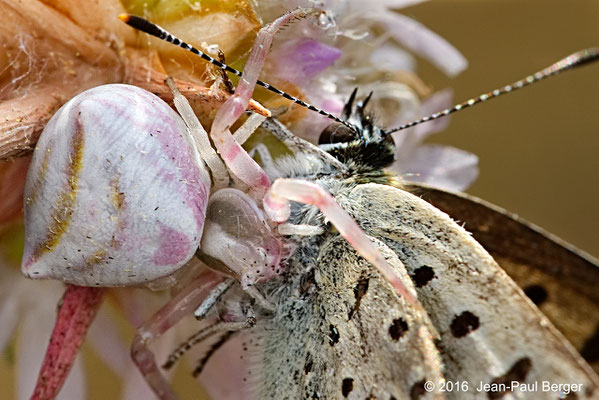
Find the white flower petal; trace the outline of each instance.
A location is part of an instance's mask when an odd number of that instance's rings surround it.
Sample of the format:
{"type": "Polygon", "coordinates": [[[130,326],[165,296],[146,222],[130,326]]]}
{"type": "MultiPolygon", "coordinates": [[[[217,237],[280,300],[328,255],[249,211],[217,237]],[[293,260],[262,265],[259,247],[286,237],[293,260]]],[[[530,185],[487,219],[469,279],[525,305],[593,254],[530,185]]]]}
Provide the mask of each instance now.
{"type": "Polygon", "coordinates": [[[395,45],[389,43],[385,43],[373,50],[370,55],[370,62],[374,65],[381,69],[391,71],[414,71],[416,68],[416,61],[413,56],[395,45]]]}
{"type": "Polygon", "coordinates": [[[464,56],[454,47],[448,42],[440,36],[427,28],[422,24],[410,18],[403,15],[391,12],[382,13],[380,12],[368,12],[362,18],[377,21],[386,26],[388,33],[406,47],[427,59],[449,76],[454,76],[460,73],[466,68],[468,64],[464,56]]]}
{"type": "Polygon", "coordinates": [[[94,321],[90,327],[86,339],[100,358],[105,363],[119,376],[124,376],[131,364],[129,346],[121,336],[118,328],[113,317],[109,313],[108,307],[105,303],[101,307],[94,321]]]}
{"type": "MultiPolygon", "coordinates": [[[[3,281],[3,284],[1,288],[2,292],[2,296],[0,298],[0,351],[3,351],[12,337],[19,317],[18,308],[18,297],[12,288],[15,287],[11,284],[7,284],[12,281],[3,281]]],[[[7,276],[8,280],[13,277],[7,276]]],[[[2,265],[0,268],[4,268],[2,265]]]]}
{"type": "MultiPolygon", "coordinates": [[[[420,145],[429,135],[436,133],[445,129],[450,121],[450,117],[444,117],[439,119],[427,122],[405,130],[393,133],[393,136],[397,150],[396,151],[396,159],[400,161],[411,156],[416,147],[420,145]]],[[[431,95],[426,101],[422,102],[418,112],[420,114],[415,119],[426,116],[450,107],[453,94],[452,89],[445,89],[431,95]]],[[[396,125],[402,125],[398,120],[396,125]]],[[[403,123],[408,122],[404,120],[403,123]]]]}
{"type": "Polygon", "coordinates": [[[401,173],[405,175],[407,180],[423,183],[440,188],[452,191],[462,191],[471,185],[478,175],[478,157],[471,153],[451,147],[436,145],[426,145],[418,148],[409,160],[401,165],[401,173]]]}

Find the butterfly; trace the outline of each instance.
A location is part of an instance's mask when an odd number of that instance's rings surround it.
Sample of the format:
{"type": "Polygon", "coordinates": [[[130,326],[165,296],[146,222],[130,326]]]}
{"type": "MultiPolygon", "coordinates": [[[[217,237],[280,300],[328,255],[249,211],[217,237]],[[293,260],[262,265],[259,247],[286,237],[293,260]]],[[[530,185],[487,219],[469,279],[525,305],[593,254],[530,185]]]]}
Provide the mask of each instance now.
{"type": "MultiPolygon", "coordinates": [[[[596,398],[597,376],[497,264],[467,232],[439,210],[410,192],[420,193],[434,204],[438,203],[474,230],[512,225],[511,231],[497,229],[491,252],[501,264],[514,270],[516,256],[503,253],[499,238],[516,242],[525,235],[526,225],[489,207],[476,210],[477,201],[426,187],[398,188],[384,182],[388,177],[366,167],[364,162],[380,163],[384,156],[371,158],[363,140],[359,138],[329,152],[355,168],[345,180],[314,158],[299,153],[294,159],[281,160],[278,168],[284,175],[309,179],[325,187],[375,242],[409,285],[413,284],[439,336],[435,339],[421,315],[395,293],[379,274],[352,250],[313,208],[302,206],[292,210],[291,223],[318,226],[325,232],[310,238],[295,238],[298,247],[289,261],[287,273],[257,287],[275,307],[258,313],[245,341],[248,354],[260,367],[252,371],[257,398],[452,398],[501,397],[513,390],[524,398],[539,398],[569,392],[575,382],[578,398],[596,398]],[[521,385],[535,382],[555,385],[526,392],[521,385]],[[478,220],[466,213],[459,214],[459,205],[469,204],[478,220]],[[489,222],[490,216],[503,219],[489,222]]],[[[546,260],[539,267],[550,277],[549,253],[569,252],[530,227],[527,244],[545,242],[546,252],[530,251],[521,257],[529,263],[546,253],[546,260]]],[[[519,277],[528,294],[534,299],[534,287],[553,292],[549,296],[559,301],[559,291],[545,286],[542,278],[532,287],[519,277]]],[[[561,272],[585,262],[582,256],[571,253],[561,272]]],[[[589,259],[585,271],[597,278],[599,268],[589,259]]],[[[236,291],[232,298],[243,302],[244,295],[236,291]]],[[[594,340],[588,336],[586,347],[594,340]]]]}
{"type": "MultiPolygon", "coordinates": [[[[491,258],[480,253],[481,248],[450,219],[403,191],[383,185],[385,177],[368,170],[363,177],[357,171],[370,162],[385,164],[384,139],[372,140],[378,128],[363,114],[357,118],[358,134],[338,125],[333,133],[326,132],[327,150],[355,170],[351,182],[339,183],[339,178],[313,160],[282,161],[285,177],[301,177],[316,181],[329,190],[370,236],[383,242],[380,247],[399,257],[398,264],[404,263],[441,338],[437,345],[443,360],[443,372],[434,356],[433,343],[417,336],[426,323],[398,305],[402,302],[385,292],[385,287],[377,282],[375,273],[360,265],[360,259],[344,255],[352,252],[337,236],[314,243],[306,238],[289,262],[300,266],[261,288],[276,307],[263,315],[263,321],[252,328],[261,351],[257,383],[259,396],[290,398],[378,397],[403,398],[427,393],[425,374],[440,384],[444,372],[448,381],[464,383],[473,391],[478,384],[492,396],[503,396],[507,391],[502,385],[511,382],[540,381],[544,379],[567,382],[585,379],[586,395],[592,397],[596,381],[594,373],[553,329],[491,258]],[[409,331],[413,322],[416,326],[406,344],[392,345],[409,331]],[[380,297],[366,298],[371,283],[380,297]],[[535,356],[531,343],[545,343],[535,356]],[[410,366],[399,373],[389,364],[410,366]],[[365,322],[357,316],[361,306],[365,308],[365,322]],[[512,354],[504,353],[506,341],[510,343],[512,354]],[[564,356],[569,358],[567,368],[562,365],[564,356]],[[523,327],[527,327],[527,333],[521,336],[523,327]],[[547,350],[560,348],[555,354],[547,350]],[[407,377],[411,373],[421,378],[407,377]]],[[[322,223],[315,214],[307,217],[298,210],[293,223],[322,223]]],[[[352,98],[346,107],[345,117],[351,119],[353,112],[361,113],[366,104],[360,103],[357,110],[352,111],[352,98]]]]}

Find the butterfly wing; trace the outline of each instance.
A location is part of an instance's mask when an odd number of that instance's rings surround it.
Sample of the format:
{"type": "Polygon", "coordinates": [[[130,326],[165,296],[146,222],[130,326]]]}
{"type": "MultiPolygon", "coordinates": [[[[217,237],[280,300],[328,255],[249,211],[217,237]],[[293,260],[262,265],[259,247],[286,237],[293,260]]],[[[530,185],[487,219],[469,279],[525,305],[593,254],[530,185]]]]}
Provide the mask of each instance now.
{"type": "MultiPolygon", "coordinates": [[[[418,197],[397,188],[375,184],[357,185],[347,198],[338,200],[359,222],[368,234],[385,242],[406,266],[417,288],[418,295],[441,336],[438,346],[445,365],[445,378],[450,381],[468,382],[470,391],[460,394],[460,398],[503,395],[506,391],[498,383],[509,384],[513,381],[527,383],[582,384],[583,391],[577,394],[579,398],[597,398],[599,394],[599,379],[573,348],[542,314],[492,258],[468,233],[445,214],[418,197]],[[476,392],[481,384],[495,385],[488,388],[490,393],[476,392]]],[[[531,393],[530,398],[547,398],[550,393],[531,393]]]]}
{"type": "Polygon", "coordinates": [[[522,289],[527,295],[574,346],[590,365],[599,373],[599,279],[599,261],[575,248],[569,244],[511,213],[477,198],[461,193],[454,193],[419,185],[410,190],[460,222],[464,223],[465,227],[522,289]]]}
{"type": "MultiPolygon", "coordinates": [[[[437,382],[441,381],[440,360],[431,335],[423,321],[422,316],[413,307],[402,300],[388,283],[337,234],[330,234],[320,246],[303,246],[295,253],[285,283],[277,284],[270,300],[278,304],[271,318],[261,319],[255,330],[261,347],[262,376],[257,381],[259,398],[294,399],[410,399],[414,398],[431,399],[444,398],[440,392],[426,392],[424,385],[427,380],[437,382]]],[[[413,286],[404,267],[395,254],[381,242],[377,242],[385,257],[413,291],[413,286]]]]}

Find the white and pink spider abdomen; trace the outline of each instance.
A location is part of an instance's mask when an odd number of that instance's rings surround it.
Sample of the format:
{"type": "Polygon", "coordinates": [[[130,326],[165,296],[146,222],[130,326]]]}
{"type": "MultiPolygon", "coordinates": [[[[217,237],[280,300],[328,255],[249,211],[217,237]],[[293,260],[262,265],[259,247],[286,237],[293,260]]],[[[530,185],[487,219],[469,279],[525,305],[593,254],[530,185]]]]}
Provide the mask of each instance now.
{"type": "Polygon", "coordinates": [[[105,85],[83,92],[64,105],[53,117],[44,130],[36,147],[25,189],[25,218],[26,240],[21,271],[29,277],[57,279],[81,286],[114,286],[142,284],[170,275],[191,258],[200,243],[210,189],[210,176],[188,141],[184,122],[170,107],[156,96],[142,89],[126,85],[105,85]]]}

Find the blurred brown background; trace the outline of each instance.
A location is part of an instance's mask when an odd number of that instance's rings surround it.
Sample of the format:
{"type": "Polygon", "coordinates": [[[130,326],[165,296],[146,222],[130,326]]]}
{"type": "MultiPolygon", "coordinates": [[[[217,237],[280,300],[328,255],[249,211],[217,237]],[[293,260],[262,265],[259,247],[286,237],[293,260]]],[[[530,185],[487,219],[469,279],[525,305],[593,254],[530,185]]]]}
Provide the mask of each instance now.
{"type": "MultiPolygon", "coordinates": [[[[434,137],[431,141],[447,144],[476,153],[480,159],[480,177],[468,192],[517,213],[595,256],[599,256],[599,243],[595,225],[599,222],[597,202],[599,175],[599,119],[594,117],[599,99],[599,63],[577,70],[455,115],[447,131],[434,137]]],[[[454,87],[456,101],[461,101],[534,72],[579,49],[599,45],[599,3],[595,0],[579,0],[567,2],[560,0],[433,0],[401,11],[407,15],[418,20],[448,40],[465,54],[471,67],[452,81],[421,59],[418,75],[435,89],[454,87]]],[[[89,399],[117,398],[119,389],[115,377],[107,373],[104,368],[95,368],[89,384],[89,399]]],[[[1,399],[14,399],[14,377],[4,358],[0,367],[1,399]]],[[[187,373],[179,372],[176,384],[184,399],[200,399],[199,391],[187,373]]],[[[86,363],[90,366],[98,362],[97,357],[87,350],[85,357],[86,363]]]]}
{"type": "MultiPolygon", "coordinates": [[[[596,108],[599,103],[599,63],[573,71],[454,115],[448,130],[431,139],[473,152],[480,157],[480,176],[468,192],[509,210],[557,235],[595,256],[599,257],[599,236],[596,225],[599,221],[598,195],[599,191],[599,121],[596,108]]],[[[553,0],[435,0],[405,9],[401,12],[418,20],[448,40],[460,50],[470,62],[469,68],[458,77],[450,80],[425,62],[419,63],[419,76],[435,88],[453,87],[456,101],[462,101],[486,91],[513,81],[547,66],[572,52],[588,47],[599,46],[599,2],[592,0],[563,1],[553,0]]]]}

